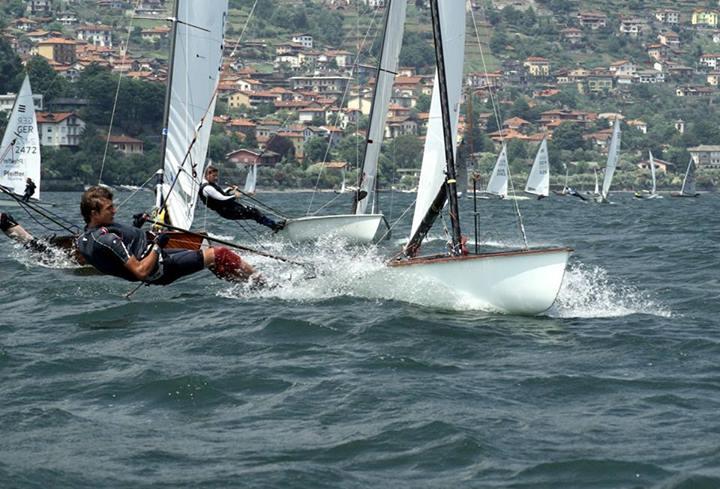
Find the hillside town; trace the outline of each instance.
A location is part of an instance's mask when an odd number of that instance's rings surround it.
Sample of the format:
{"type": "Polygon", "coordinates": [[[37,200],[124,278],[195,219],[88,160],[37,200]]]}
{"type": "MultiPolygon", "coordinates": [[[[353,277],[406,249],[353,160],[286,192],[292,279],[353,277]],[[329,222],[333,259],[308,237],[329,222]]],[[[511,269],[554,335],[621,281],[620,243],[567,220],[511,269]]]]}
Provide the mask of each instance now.
{"type": "MultiPolygon", "coordinates": [[[[533,148],[547,137],[554,145],[550,150],[581,173],[606,154],[614,120],[620,119],[631,136],[625,166],[646,173],[648,148],[663,157],[654,159],[660,173],[679,173],[690,157],[708,177],[699,183],[714,189],[716,169],[720,169],[720,131],[702,128],[717,116],[697,117],[698,109],[687,115],[679,108],[709,106],[720,93],[720,10],[702,7],[652,8],[647,4],[632,15],[584,9],[582,2],[474,2],[471,9],[485,38],[466,42],[494,59],[493,68],[465,70],[465,98],[475,100],[472,114],[464,107],[459,132],[475,131],[467,165],[483,169],[504,142],[522,168],[528,166],[533,148]],[[549,54],[512,57],[526,49],[512,49],[519,25],[536,28],[552,20],[552,44],[561,47],[556,58],[549,54]],[[667,110],[660,128],[650,105],[639,101],[661,97],[667,110]],[[599,36],[623,48],[591,57],[599,36]],[[562,3],[573,7],[561,18],[555,13],[562,3]],[[576,61],[576,54],[589,60],[583,64],[576,61]]],[[[241,20],[253,22],[245,2],[230,2],[235,11],[227,35],[213,133],[232,138],[212,157],[233,168],[253,164],[270,169],[283,164],[351,170],[357,164],[341,147],[362,139],[371,109],[375,66],[367,46],[358,48],[361,35],[347,28],[342,45],[331,45],[306,31],[290,31],[274,38],[241,34],[241,20]]],[[[16,2],[24,15],[6,20],[1,35],[24,64],[41,57],[58,77],[73,85],[89,68],[106,70],[117,80],[133,80],[165,87],[170,28],[164,19],[170,15],[172,2],[161,0],[122,1],[30,0],[16,2]],[[84,15],[88,3],[113,21],[106,24],[84,15]]],[[[417,165],[426,128],[434,75],[432,63],[403,64],[396,77],[385,130],[386,144],[408,139],[410,154],[392,167],[401,172],[417,165]]],[[[36,91],[37,123],[42,147],[74,151],[80,149],[94,100],[83,97],[52,96],[36,91]]],[[[93,123],[99,138],[106,139],[119,157],[142,155],[158,142],[159,129],[111,127],[93,123]]],[[[341,16],[357,11],[381,20],[385,6],[382,0],[325,0],[313,2],[314,7],[341,16]]],[[[9,112],[15,99],[12,92],[0,95],[0,111],[9,112]]],[[[423,1],[409,1],[409,7],[419,19],[427,15],[423,1]]],[[[301,9],[304,3],[288,0],[274,3],[301,9]]],[[[283,181],[266,175],[265,184],[278,186],[283,181]]],[[[337,185],[337,176],[326,182],[327,186],[337,185]]],[[[385,185],[396,183],[385,176],[385,185]]]]}

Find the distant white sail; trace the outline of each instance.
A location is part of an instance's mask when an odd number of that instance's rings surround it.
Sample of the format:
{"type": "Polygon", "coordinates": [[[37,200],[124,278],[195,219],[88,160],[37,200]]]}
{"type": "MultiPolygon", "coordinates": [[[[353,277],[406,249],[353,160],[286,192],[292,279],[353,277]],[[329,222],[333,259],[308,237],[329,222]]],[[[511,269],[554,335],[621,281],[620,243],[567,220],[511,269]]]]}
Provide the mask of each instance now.
{"type": "Polygon", "coordinates": [[[257,174],[257,165],[253,164],[248,166],[248,171],[244,187],[244,192],[248,194],[254,194],[256,190],[257,174]]]}
{"type": "Polygon", "coordinates": [[[619,160],[620,143],[621,135],[619,118],[616,118],[614,124],[612,136],[608,153],[608,157],[606,166],[601,195],[603,200],[607,200],[608,193],[612,182],[613,176],[619,160]]]}
{"type": "Polygon", "coordinates": [[[506,145],[503,144],[503,146],[492,173],[487,186],[486,192],[497,195],[502,197],[506,197],[508,193],[508,167],[507,150],[506,145]]]}
{"type": "Polygon", "coordinates": [[[649,162],[651,171],[652,185],[651,194],[656,194],[656,176],[654,160],[653,156],[651,151],[649,151],[649,162]]]}
{"type": "MultiPolygon", "coordinates": [[[[446,161],[438,78],[436,73],[434,81],[429,118],[416,202],[410,235],[413,236],[445,181],[446,161]]],[[[460,108],[465,41],[465,1],[444,1],[439,3],[440,15],[443,36],[442,40],[445,59],[445,69],[447,84],[448,105],[452,132],[452,141],[457,141],[457,130],[460,108]]]]}
{"type": "Polygon", "coordinates": [[[164,169],[165,179],[162,191],[165,196],[171,224],[186,229],[192,225],[199,187],[202,179],[215,105],[223,53],[224,33],[228,8],[228,0],[207,0],[201,1],[177,0],[176,34],[172,56],[172,69],[169,75],[170,84],[166,150],[164,156],[164,169]]]}
{"type": "Polygon", "coordinates": [[[36,183],[36,190],[33,197],[40,199],[41,159],[40,146],[34,104],[29,78],[27,74],[17,95],[0,147],[0,185],[10,188],[16,194],[23,195],[26,184],[26,178],[30,178],[36,183]]]}
{"type": "Polygon", "coordinates": [[[375,200],[375,191],[379,156],[384,136],[387,115],[395,76],[398,70],[399,58],[405,23],[407,2],[403,0],[392,0],[387,7],[386,28],[383,39],[382,51],[380,55],[380,62],[376,77],[376,85],[370,117],[365,154],[362,170],[363,174],[361,190],[365,193],[365,197],[358,201],[355,214],[366,214],[369,201],[375,200]]]}
{"type": "Polygon", "coordinates": [[[549,196],[549,188],[550,172],[548,152],[546,139],[543,139],[537,153],[527,181],[525,191],[536,195],[545,196],[549,196]]]}
{"type": "Polygon", "coordinates": [[[595,167],[594,171],[595,183],[594,191],[594,195],[600,195],[599,188],[599,184],[597,170],[595,167]]]}
{"type": "Polygon", "coordinates": [[[688,165],[681,189],[681,195],[696,195],[695,184],[695,161],[691,158],[688,165]]]}

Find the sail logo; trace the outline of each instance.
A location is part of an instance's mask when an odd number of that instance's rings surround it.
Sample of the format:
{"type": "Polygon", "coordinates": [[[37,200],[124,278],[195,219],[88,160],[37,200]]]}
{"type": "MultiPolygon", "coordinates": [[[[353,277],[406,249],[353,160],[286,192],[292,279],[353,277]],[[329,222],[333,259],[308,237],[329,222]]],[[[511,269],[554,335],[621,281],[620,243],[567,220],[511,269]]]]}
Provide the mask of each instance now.
{"type": "Polygon", "coordinates": [[[26,111],[26,105],[22,104],[21,103],[18,107],[18,112],[23,113],[27,112],[26,111]]]}

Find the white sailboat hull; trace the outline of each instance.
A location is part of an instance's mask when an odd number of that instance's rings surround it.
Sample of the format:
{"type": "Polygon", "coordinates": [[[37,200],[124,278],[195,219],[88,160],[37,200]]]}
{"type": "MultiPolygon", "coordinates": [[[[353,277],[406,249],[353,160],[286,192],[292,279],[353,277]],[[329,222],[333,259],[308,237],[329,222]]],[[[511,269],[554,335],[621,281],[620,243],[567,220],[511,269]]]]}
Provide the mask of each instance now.
{"type": "Polygon", "coordinates": [[[312,241],[330,236],[338,237],[352,244],[360,244],[371,243],[378,231],[383,215],[379,214],[348,214],[344,215],[310,216],[288,220],[284,228],[277,234],[281,237],[295,243],[312,241]]]}
{"type": "Polygon", "coordinates": [[[398,287],[404,287],[405,294],[396,298],[425,305],[431,304],[456,308],[458,304],[466,304],[471,307],[511,314],[538,315],[552,306],[560,290],[571,248],[543,248],[451,257],[444,256],[389,262],[390,280],[398,287]]]}

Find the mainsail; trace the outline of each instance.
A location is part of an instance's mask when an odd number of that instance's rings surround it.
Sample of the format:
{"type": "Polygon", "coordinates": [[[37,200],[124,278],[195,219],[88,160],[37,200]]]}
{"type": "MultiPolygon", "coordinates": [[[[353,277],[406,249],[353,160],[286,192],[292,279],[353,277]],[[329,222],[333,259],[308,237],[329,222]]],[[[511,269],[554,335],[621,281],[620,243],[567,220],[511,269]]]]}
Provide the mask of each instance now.
{"type": "Polygon", "coordinates": [[[651,171],[652,185],[651,194],[656,194],[656,176],[654,160],[653,156],[651,151],[649,151],[649,163],[651,171]]]}
{"type": "Polygon", "coordinates": [[[601,196],[603,200],[607,200],[607,198],[617,164],[619,160],[620,142],[620,137],[621,135],[619,118],[616,118],[614,124],[612,136],[610,144],[605,172],[602,189],[601,196]]]}
{"type": "Polygon", "coordinates": [[[545,196],[549,196],[549,183],[550,173],[548,152],[546,139],[543,139],[536,155],[526,186],[525,191],[536,195],[545,196]]]}
{"type": "MultiPolygon", "coordinates": [[[[429,118],[415,208],[410,236],[412,240],[445,182],[446,160],[438,77],[436,72],[433,88],[429,118]]],[[[448,108],[450,112],[450,123],[452,131],[452,141],[457,141],[457,130],[461,99],[465,40],[465,1],[445,1],[439,3],[438,7],[442,14],[440,19],[443,35],[442,42],[443,46],[447,86],[448,108]]],[[[456,149],[455,145],[452,149],[454,155],[456,149]]]]}
{"type": "Polygon", "coordinates": [[[225,24],[228,10],[228,0],[176,0],[173,45],[168,83],[166,125],[164,130],[164,179],[162,194],[172,225],[188,230],[192,223],[199,187],[203,175],[216,98],[216,89],[218,85],[222,60],[225,24]]]}
{"type": "Polygon", "coordinates": [[[486,192],[497,195],[501,197],[506,197],[508,193],[508,168],[507,149],[505,144],[503,144],[502,148],[497,160],[491,176],[488,182],[486,192]]]}
{"type": "Polygon", "coordinates": [[[400,49],[402,44],[407,4],[406,0],[393,0],[389,3],[385,21],[385,29],[372,106],[360,182],[357,205],[355,209],[355,214],[366,214],[369,201],[375,198],[375,194],[378,160],[384,136],[386,119],[395,76],[398,70],[400,49]]]}
{"type": "Polygon", "coordinates": [[[11,189],[16,194],[23,194],[27,178],[31,178],[36,184],[35,198],[40,198],[41,159],[39,139],[33,98],[29,78],[27,74],[17,95],[0,147],[0,184],[11,189]]]}
{"type": "Polygon", "coordinates": [[[681,189],[681,194],[684,195],[694,196],[696,194],[695,185],[695,161],[691,158],[688,165],[681,189]]]}
{"type": "Polygon", "coordinates": [[[248,171],[243,191],[247,194],[254,194],[256,189],[257,173],[257,164],[253,164],[248,166],[248,171]]]}

